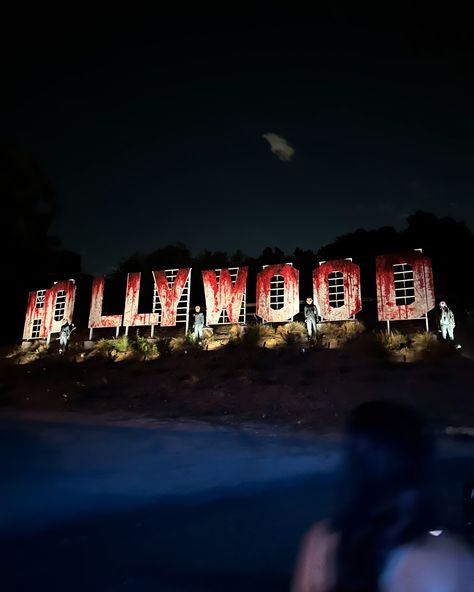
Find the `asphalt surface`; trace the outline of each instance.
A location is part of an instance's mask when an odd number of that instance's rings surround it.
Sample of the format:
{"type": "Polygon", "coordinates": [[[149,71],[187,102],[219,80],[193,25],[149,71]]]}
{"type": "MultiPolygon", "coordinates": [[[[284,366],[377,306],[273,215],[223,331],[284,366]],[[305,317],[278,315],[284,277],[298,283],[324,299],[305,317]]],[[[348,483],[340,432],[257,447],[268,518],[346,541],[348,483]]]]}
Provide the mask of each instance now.
{"type": "MultiPolygon", "coordinates": [[[[0,559],[5,590],[92,591],[180,591],[287,590],[300,538],[310,523],[332,514],[345,497],[341,476],[340,439],[336,436],[306,437],[276,429],[245,426],[238,429],[194,423],[132,421],[123,426],[111,421],[102,424],[92,421],[37,420],[0,417],[0,559]]],[[[474,475],[474,441],[443,439],[440,443],[432,491],[441,512],[441,527],[462,528],[462,481],[474,475]]]]}

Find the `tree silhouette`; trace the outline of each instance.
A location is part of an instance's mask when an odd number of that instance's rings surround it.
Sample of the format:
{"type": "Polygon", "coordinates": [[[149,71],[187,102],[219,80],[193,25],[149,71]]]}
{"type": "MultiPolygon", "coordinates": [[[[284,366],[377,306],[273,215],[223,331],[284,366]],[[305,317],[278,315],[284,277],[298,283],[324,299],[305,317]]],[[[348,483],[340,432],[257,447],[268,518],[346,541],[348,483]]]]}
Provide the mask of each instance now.
{"type": "Polygon", "coordinates": [[[50,182],[31,155],[13,146],[0,146],[0,193],[4,210],[0,218],[0,253],[3,276],[9,280],[7,295],[8,314],[5,319],[1,339],[6,340],[19,336],[29,290],[48,286],[54,281],[80,272],[80,256],[70,251],[61,250],[60,240],[50,234],[51,225],[58,210],[56,196],[50,182]]]}
{"type": "Polygon", "coordinates": [[[419,211],[407,218],[408,227],[402,234],[405,244],[422,247],[425,253],[432,257],[435,282],[435,289],[440,297],[454,297],[466,305],[472,300],[472,294],[474,287],[474,283],[469,267],[469,258],[474,252],[474,235],[465,223],[457,221],[449,217],[439,218],[429,213],[419,211]]]}
{"type": "Polygon", "coordinates": [[[49,181],[43,174],[34,160],[30,155],[13,147],[0,147],[0,190],[5,208],[4,214],[0,218],[0,242],[2,257],[7,268],[16,265],[16,260],[20,260],[31,253],[31,247],[35,245],[35,252],[50,249],[59,243],[49,235],[50,227],[57,210],[56,197],[49,181]]]}
{"type": "Polygon", "coordinates": [[[231,255],[224,252],[205,250],[195,256],[181,243],[165,247],[148,254],[135,254],[122,263],[118,273],[122,275],[129,271],[143,271],[144,287],[152,284],[151,271],[173,267],[193,267],[192,298],[195,303],[203,304],[202,270],[248,265],[250,271],[247,286],[248,302],[254,302],[256,277],[262,266],[291,261],[300,272],[300,294],[302,299],[312,294],[312,272],[321,261],[345,258],[350,258],[361,267],[363,297],[375,299],[376,292],[375,279],[375,259],[377,255],[408,251],[419,248],[432,258],[436,292],[439,297],[452,297],[464,305],[469,303],[474,285],[466,266],[466,259],[474,250],[474,235],[465,224],[448,217],[439,218],[433,214],[419,211],[407,218],[407,227],[400,232],[388,225],[372,230],[359,229],[336,238],[333,242],[322,247],[316,252],[296,248],[291,256],[277,247],[265,247],[257,257],[249,257],[240,250],[231,255]]]}

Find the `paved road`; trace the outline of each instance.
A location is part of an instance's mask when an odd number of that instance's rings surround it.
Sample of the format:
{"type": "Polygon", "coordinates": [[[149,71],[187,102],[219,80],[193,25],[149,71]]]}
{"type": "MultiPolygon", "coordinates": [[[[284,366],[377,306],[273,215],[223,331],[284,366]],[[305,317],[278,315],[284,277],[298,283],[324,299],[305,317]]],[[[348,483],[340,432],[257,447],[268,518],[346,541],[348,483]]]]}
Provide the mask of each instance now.
{"type": "MultiPolygon", "coordinates": [[[[100,425],[85,421],[40,421],[0,418],[1,468],[0,513],[0,559],[8,590],[89,591],[180,591],[287,590],[298,542],[308,524],[333,512],[342,498],[339,444],[337,437],[308,438],[270,429],[213,427],[202,424],[131,422],[126,426],[110,422],[100,425]]],[[[457,527],[461,521],[462,481],[473,467],[474,443],[442,441],[436,473],[435,493],[448,523],[457,527]]]]}

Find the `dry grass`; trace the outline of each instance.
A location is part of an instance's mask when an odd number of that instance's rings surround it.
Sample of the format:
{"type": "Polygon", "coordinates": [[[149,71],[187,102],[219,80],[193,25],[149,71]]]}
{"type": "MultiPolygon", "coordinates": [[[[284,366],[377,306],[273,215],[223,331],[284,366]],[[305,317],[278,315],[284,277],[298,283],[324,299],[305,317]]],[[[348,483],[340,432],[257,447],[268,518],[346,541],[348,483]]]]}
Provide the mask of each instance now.
{"type": "Polygon", "coordinates": [[[280,336],[285,344],[289,345],[301,343],[307,340],[307,332],[305,324],[302,322],[290,322],[280,326],[276,329],[276,334],[280,336]]]}
{"type": "Polygon", "coordinates": [[[170,343],[170,344],[172,351],[178,352],[183,350],[186,339],[186,337],[184,336],[179,336],[175,337],[172,337],[170,343]]]}
{"type": "MultiPolygon", "coordinates": [[[[260,324],[251,326],[253,331],[255,331],[257,340],[257,345],[260,347],[270,348],[271,349],[281,347],[284,343],[282,337],[278,334],[276,328],[269,324],[260,324]]],[[[251,335],[247,335],[247,341],[251,342],[251,335]]],[[[250,327],[248,327],[247,332],[250,327]]]]}
{"type": "Polygon", "coordinates": [[[431,333],[427,332],[418,332],[412,336],[412,347],[417,351],[428,351],[438,347],[439,346],[439,342],[435,335],[431,333]]]}
{"type": "Polygon", "coordinates": [[[410,337],[397,331],[392,331],[389,333],[385,331],[381,331],[376,334],[376,342],[383,353],[393,356],[400,355],[408,356],[411,342],[410,337]]]}
{"type": "Polygon", "coordinates": [[[170,347],[172,352],[185,352],[201,350],[202,347],[198,340],[194,336],[194,332],[190,331],[185,335],[171,338],[169,342],[170,347]]]}
{"type": "Polygon", "coordinates": [[[31,345],[28,349],[24,350],[19,346],[11,350],[5,357],[7,359],[16,359],[19,365],[28,364],[47,357],[47,355],[51,353],[50,346],[43,341],[38,340],[31,342],[31,345]]]}
{"type": "Polygon", "coordinates": [[[233,328],[232,331],[233,337],[228,340],[228,347],[242,347],[247,349],[251,349],[259,347],[271,347],[270,343],[277,340],[277,336],[274,327],[268,324],[255,324],[237,329],[233,328]]]}
{"type": "MultiPolygon", "coordinates": [[[[286,345],[296,345],[307,341],[307,334],[306,325],[302,322],[289,322],[276,328],[270,324],[253,324],[245,326],[234,324],[227,327],[220,327],[218,331],[204,330],[203,349],[213,351],[225,346],[234,347],[243,347],[247,349],[262,347],[269,349],[279,348],[286,345]]],[[[319,326],[326,340],[334,342],[336,347],[342,345],[365,330],[364,325],[357,320],[337,323],[327,323],[319,326]]],[[[190,333],[187,337],[176,337],[171,340],[172,351],[181,351],[197,345],[193,342],[193,337],[190,333]]]]}
{"type": "Polygon", "coordinates": [[[10,350],[5,356],[6,359],[8,359],[23,355],[21,354],[25,355],[29,350],[23,350],[21,346],[16,346],[10,350]]]}
{"type": "Polygon", "coordinates": [[[203,336],[203,348],[208,351],[213,351],[221,348],[228,344],[230,338],[230,333],[221,331],[217,332],[210,329],[204,329],[203,336]]]}
{"type": "MultiPolygon", "coordinates": [[[[237,324],[233,324],[227,326],[223,325],[215,328],[204,328],[203,333],[202,350],[213,351],[224,347],[230,343],[236,345],[239,343],[243,336],[245,328],[237,324]]],[[[172,350],[176,352],[185,350],[202,348],[195,340],[192,331],[185,336],[173,337],[170,342],[172,350]]]]}
{"type": "Polygon", "coordinates": [[[265,340],[274,337],[276,334],[276,330],[272,325],[268,324],[260,324],[256,325],[251,326],[255,328],[256,328],[259,334],[261,339],[265,340]]]}
{"type": "Polygon", "coordinates": [[[424,357],[434,357],[445,354],[445,344],[441,343],[434,334],[421,331],[416,333],[404,334],[394,330],[390,333],[383,331],[376,334],[376,342],[379,347],[381,352],[392,357],[404,356],[405,360],[415,360],[424,357]]]}
{"type": "Polygon", "coordinates": [[[341,346],[353,339],[365,331],[365,325],[360,321],[354,320],[352,321],[332,322],[322,323],[318,325],[318,330],[326,342],[335,342],[336,347],[341,346]]]}
{"type": "Polygon", "coordinates": [[[446,355],[447,351],[451,350],[449,345],[439,340],[435,334],[427,332],[418,332],[412,336],[412,348],[416,357],[431,358],[436,359],[446,355]]]}
{"type": "Polygon", "coordinates": [[[364,323],[358,320],[354,320],[352,321],[346,321],[342,323],[345,334],[351,339],[354,338],[364,332],[365,332],[365,327],[364,323]]]}
{"type": "Polygon", "coordinates": [[[245,330],[243,326],[237,324],[233,324],[229,326],[228,334],[230,339],[238,338],[241,337],[244,331],[245,330]]]}

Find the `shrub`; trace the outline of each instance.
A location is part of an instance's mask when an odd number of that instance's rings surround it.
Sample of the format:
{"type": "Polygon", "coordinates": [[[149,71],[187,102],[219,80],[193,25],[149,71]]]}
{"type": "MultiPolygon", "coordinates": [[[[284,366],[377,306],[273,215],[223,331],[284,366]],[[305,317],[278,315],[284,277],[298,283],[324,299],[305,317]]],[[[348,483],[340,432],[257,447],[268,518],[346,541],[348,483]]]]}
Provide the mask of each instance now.
{"type": "Polygon", "coordinates": [[[173,352],[174,351],[180,351],[183,349],[183,345],[185,340],[184,336],[180,336],[178,337],[172,337],[170,341],[170,346],[173,352]]]}
{"type": "Polygon", "coordinates": [[[440,355],[445,355],[448,348],[446,348],[447,344],[439,340],[435,334],[428,332],[418,332],[412,336],[412,346],[415,353],[421,356],[425,357],[429,356],[436,357],[440,355]]]}
{"type": "Polygon", "coordinates": [[[412,345],[415,350],[419,351],[428,350],[439,343],[435,336],[431,333],[427,332],[418,332],[412,336],[412,345]]]}
{"type": "Polygon", "coordinates": [[[364,324],[359,321],[355,320],[353,321],[342,321],[328,322],[320,324],[319,328],[321,332],[329,337],[338,338],[351,338],[359,334],[365,330],[364,324]]]}
{"type": "Polygon", "coordinates": [[[191,330],[186,335],[172,338],[169,343],[171,351],[185,351],[189,352],[192,351],[197,351],[202,349],[201,345],[191,330]]]}
{"type": "Polygon", "coordinates": [[[404,335],[397,331],[392,331],[389,333],[385,331],[377,333],[376,338],[378,343],[386,353],[390,354],[405,353],[410,345],[410,339],[408,335],[404,335]]]}
{"type": "Polygon", "coordinates": [[[241,329],[239,325],[232,325],[228,326],[222,325],[217,330],[209,329],[210,328],[204,329],[203,348],[208,351],[213,351],[227,345],[231,339],[236,339],[240,334],[241,329]]]}
{"type": "Polygon", "coordinates": [[[38,345],[33,349],[32,353],[39,358],[42,358],[46,356],[49,352],[49,345],[45,343],[38,342],[38,345]]]}
{"type": "Polygon", "coordinates": [[[241,331],[234,330],[230,332],[230,337],[226,347],[231,348],[239,347],[243,347],[252,349],[258,346],[260,339],[260,334],[259,325],[248,325],[244,327],[241,327],[241,331]]]}
{"type": "Polygon", "coordinates": [[[336,341],[340,346],[349,341],[358,335],[365,331],[365,327],[363,323],[357,320],[351,320],[347,321],[327,322],[318,325],[318,330],[324,337],[328,341],[336,341]]]}
{"type": "MultiPolygon", "coordinates": [[[[30,350],[23,350],[20,345],[16,346],[8,352],[5,356],[6,359],[13,358],[17,356],[19,356],[28,352],[30,350]]],[[[31,347],[30,345],[30,349],[31,351],[31,347]]]]}
{"type": "Polygon", "coordinates": [[[121,353],[125,353],[130,350],[129,349],[130,345],[129,343],[128,336],[127,335],[123,335],[111,341],[113,341],[114,342],[116,351],[121,353]]]}
{"type": "Polygon", "coordinates": [[[250,326],[255,327],[258,332],[262,341],[275,337],[276,333],[276,331],[274,327],[270,324],[265,324],[260,324],[252,325],[250,326]]]}
{"type": "Polygon", "coordinates": [[[352,339],[359,335],[365,331],[365,327],[364,323],[358,320],[351,320],[341,323],[344,332],[348,339],[352,339]]]}
{"type": "Polygon", "coordinates": [[[245,329],[239,340],[240,344],[247,349],[252,349],[260,346],[264,346],[268,341],[275,341],[276,332],[273,326],[269,324],[256,324],[252,325],[248,325],[245,329]]]}
{"type": "Polygon", "coordinates": [[[229,339],[241,338],[245,328],[240,325],[236,324],[232,324],[231,326],[230,324],[228,331],[229,339]]]}
{"type": "Polygon", "coordinates": [[[241,345],[246,348],[256,348],[260,344],[261,338],[261,325],[248,325],[238,340],[241,345]]]}
{"type": "Polygon", "coordinates": [[[154,344],[155,352],[161,358],[167,357],[171,355],[173,348],[171,344],[172,339],[168,337],[159,337],[154,344]]]}
{"type": "Polygon", "coordinates": [[[156,343],[151,342],[145,337],[139,335],[139,331],[137,330],[135,338],[132,344],[133,349],[138,353],[142,355],[144,361],[149,357],[157,354],[158,352],[156,343]]]}
{"type": "Polygon", "coordinates": [[[307,332],[305,324],[302,322],[290,322],[280,326],[277,328],[276,333],[281,336],[286,345],[290,345],[297,344],[301,343],[307,339],[307,332]]]}
{"type": "Polygon", "coordinates": [[[189,331],[185,336],[184,343],[185,346],[191,347],[195,346],[199,344],[199,341],[193,331],[189,331]]]}
{"type": "Polygon", "coordinates": [[[96,351],[106,354],[110,359],[116,359],[118,353],[125,353],[129,351],[130,346],[128,336],[124,335],[117,338],[107,339],[103,339],[99,340],[96,346],[96,351]]]}

